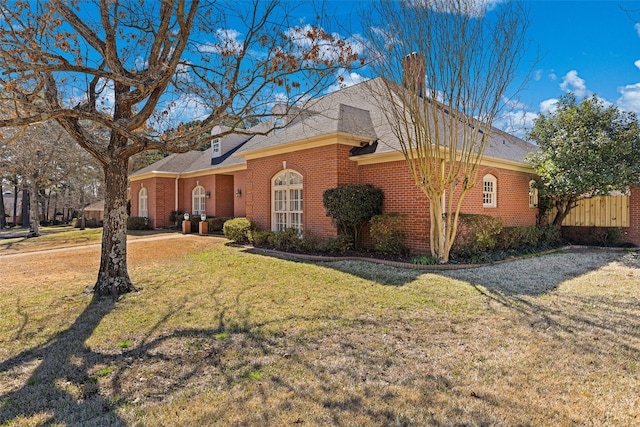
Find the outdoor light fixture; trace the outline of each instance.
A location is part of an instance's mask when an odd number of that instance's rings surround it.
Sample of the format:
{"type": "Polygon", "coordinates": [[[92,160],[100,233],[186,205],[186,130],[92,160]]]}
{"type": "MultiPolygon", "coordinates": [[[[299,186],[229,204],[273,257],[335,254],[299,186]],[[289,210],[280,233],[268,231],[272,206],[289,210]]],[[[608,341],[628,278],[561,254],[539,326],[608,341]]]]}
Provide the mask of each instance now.
{"type": "Polygon", "coordinates": [[[206,195],[207,200],[208,199],[212,196],[211,195],[210,191],[207,191],[205,197],[206,195]]]}
{"type": "Polygon", "coordinates": [[[189,220],[190,216],[188,212],[185,212],[183,215],[184,220],[187,221],[189,220]]]}
{"type": "Polygon", "coordinates": [[[206,221],[207,215],[206,217],[206,213],[202,213],[200,216],[201,221],[206,221]]]}
{"type": "Polygon", "coordinates": [[[242,193],[240,188],[238,188],[235,194],[236,197],[241,197],[242,193]]]}

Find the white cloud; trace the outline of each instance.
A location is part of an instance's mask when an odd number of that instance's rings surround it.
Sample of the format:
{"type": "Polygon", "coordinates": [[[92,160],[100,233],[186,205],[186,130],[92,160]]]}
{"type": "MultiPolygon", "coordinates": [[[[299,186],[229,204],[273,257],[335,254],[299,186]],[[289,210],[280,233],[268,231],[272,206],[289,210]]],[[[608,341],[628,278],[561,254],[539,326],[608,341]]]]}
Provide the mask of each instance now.
{"type": "Polygon", "coordinates": [[[520,110],[516,111],[511,111],[503,114],[494,121],[493,125],[497,128],[501,129],[506,132],[521,137],[523,137],[527,130],[532,128],[534,120],[538,117],[538,114],[524,110],[520,110]]]}
{"type": "Polygon", "coordinates": [[[635,83],[637,84],[628,85],[618,88],[618,92],[622,95],[616,100],[616,105],[623,110],[631,112],[640,113],[640,83],[635,83]]]}
{"type": "Polygon", "coordinates": [[[550,72],[548,76],[552,81],[556,81],[557,80],[557,76],[554,71],[550,72]]]}
{"type": "Polygon", "coordinates": [[[559,100],[555,98],[551,98],[541,102],[539,106],[540,113],[544,114],[548,114],[553,113],[557,110],[559,100]]]}
{"type": "Polygon", "coordinates": [[[342,68],[336,72],[335,79],[336,77],[336,82],[328,87],[326,92],[329,93],[334,92],[343,88],[351,86],[368,80],[368,78],[361,75],[357,73],[353,72],[348,73],[348,71],[342,68]]]}
{"type": "Polygon", "coordinates": [[[536,81],[540,81],[542,79],[543,71],[542,69],[539,69],[535,71],[533,78],[536,81]]]}
{"type": "Polygon", "coordinates": [[[636,31],[639,37],[640,35],[640,23],[636,23],[634,26],[634,28],[636,31]]]}
{"type": "Polygon", "coordinates": [[[518,109],[524,109],[528,106],[520,101],[516,99],[510,99],[503,95],[502,97],[502,101],[507,105],[509,109],[513,110],[518,109]]]}
{"type": "Polygon", "coordinates": [[[640,69],[640,60],[636,60],[634,63],[635,66],[640,69]]]}
{"type": "Polygon", "coordinates": [[[431,0],[414,0],[415,4],[445,13],[451,13],[456,12],[459,10],[465,15],[476,17],[481,17],[493,10],[501,3],[505,2],[507,0],[473,0],[466,2],[461,2],[459,6],[454,7],[455,3],[450,3],[438,1],[434,2],[431,0]]]}
{"type": "Polygon", "coordinates": [[[586,87],[585,80],[579,77],[577,70],[570,70],[564,77],[563,75],[563,80],[560,84],[560,88],[565,91],[569,92],[573,92],[577,97],[582,98],[590,94],[586,87]]]}
{"type": "Polygon", "coordinates": [[[218,43],[204,43],[198,47],[198,51],[205,53],[214,53],[219,54],[223,53],[232,55],[241,52],[243,48],[243,43],[237,39],[242,35],[237,30],[231,29],[219,29],[216,30],[216,36],[218,39],[218,43]]]}

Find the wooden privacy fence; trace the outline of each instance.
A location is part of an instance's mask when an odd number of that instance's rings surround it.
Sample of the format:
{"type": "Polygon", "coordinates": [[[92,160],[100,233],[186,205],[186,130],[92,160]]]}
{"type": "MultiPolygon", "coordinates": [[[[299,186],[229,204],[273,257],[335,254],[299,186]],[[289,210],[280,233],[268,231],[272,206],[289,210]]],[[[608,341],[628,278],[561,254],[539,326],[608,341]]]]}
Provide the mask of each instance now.
{"type": "MultiPolygon", "coordinates": [[[[607,227],[630,227],[630,208],[628,195],[617,195],[615,196],[604,196],[585,199],[578,201],[577,206],[571,210],[562,223],[563,226],[584,226],[607,227]]],[[[548,222],[552,222],[557,210],[554,208],[549,211],[547,217],[548,222]]]]}

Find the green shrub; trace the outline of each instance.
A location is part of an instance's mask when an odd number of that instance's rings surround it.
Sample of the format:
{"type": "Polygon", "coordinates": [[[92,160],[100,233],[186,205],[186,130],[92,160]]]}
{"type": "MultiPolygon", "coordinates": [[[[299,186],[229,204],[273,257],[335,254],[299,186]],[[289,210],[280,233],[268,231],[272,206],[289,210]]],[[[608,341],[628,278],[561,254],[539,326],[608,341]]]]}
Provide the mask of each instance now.
{"type": "Polygon", "coordinates": [[[406,255],[409,251],[404,242],[405,234],[400,230],[402,223],[402,216],[397,213],[389,213],[387,214],[377,215],[371,218],[370,234],[374,242],[375,249],[380,252],[395,255],[406,255]]]}
{"type": "Polygon", "coordinates": [[[273,232],[268,230],[253,230],[251,233],[251,240],[252,244],[258,247],[272,247],[270,242],[273,232]]]}
{"type": "Polygon", "coordinates": [[[272,232],[269,238],[269,242],[275,249],[285,251],[295,251],[299,249],[301,245],[301,239],[298,230],[294,228],[288,228],[284,230],[276,232],[272,232]]]}
{"type": "Polygon", "coordinates": [[[323,194],[323,203],[327,212],[327,216],[331,217],[338,230],[339,234],[346,236],[350,236],[357,250],[361,232],[365,223],[375,215],[381,214],[384,195],[382,190],[368,184],[366,185],[348,185],[326,190],[323,194]]]}
{"type": "Polygon", "coordinates": [[[504,227],[498,236],[498,241],[496,247],[499,249],[506,250],[527,248],[534,249],[544,249],[557,246],[561,241],[560,227],[552,225],[535,225],[529,226],[504,227]]]}
{"type": "Polygon", "coordinates": [[[207,218],[208,225],[210,234],[211,233],[217,232],[221,232],[223,231],[223,227],[225,222],[231,218],[223,217],[214,217],[212,218],[207,218]]]}
{"type": "Polygon", "coordinates": [[[248,219],[244,218],[234,218],[226,221],[223,226],[223,232],[226,238],[235,242],[240,243],[249,243],[252,229],[254,228],[252,224],[248,219]]]}
{"type": "Polygon", "coordinates": [[[150,230],[151,228],[149,218],[145,217],[133,217],[131,216],[127,218],[127,230],[150,230]]]}
{"type": "Polygon", "coordinates": [[[175,223],[177,224],[178,222],[183,220],[183,212],[180,210],[172,210],[170,213],[169,220],[170,222],[175,223]]]}
{"type": "Polygon", "coordinates": [[[352,248],[352,244],[350,240],[345,236],[340,235],[338,237],[320,242],[317,247],[318,251],[323,253],[340,255],[345,253],[352,248]]]}
{"type": "Polygon", "coordinates": [[[417,256],[413,258],[411,262],[414,264],[421,265],[436,265],[437,261],[433,256],[429,255],[420,255],[422,256],[417,256]]]}
{"type": "Polygon", "coordinates": [[[497,237],[500,233],[503,227],[503,218],[486,215],[470,214],[459,214],[458,231],[451,252],[457,257],[475,262],[483,262],[490,258],[487,252],[495,248],[498,240],[497,237]]]}
{"type": "MultiPolygon", "coordinates": [[[[84,226],[87,228],[97,228],[102,226],[102,221],[99,221],[93,218],[85,218],[85,222],[84,226]]],[[[72,221],[72,225],[74,228],[78,228],[82,227],[81,218],[73,218],[72,221]]]]}

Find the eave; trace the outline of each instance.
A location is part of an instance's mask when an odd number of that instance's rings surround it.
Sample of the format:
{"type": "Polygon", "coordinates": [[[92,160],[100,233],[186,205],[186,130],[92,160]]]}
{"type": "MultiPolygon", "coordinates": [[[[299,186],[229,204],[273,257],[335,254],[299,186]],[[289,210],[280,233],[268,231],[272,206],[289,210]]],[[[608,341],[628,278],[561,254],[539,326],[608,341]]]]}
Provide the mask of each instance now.
{"type": "MultiPolygon", "coordinates": [[[[350,160],[356,162],[359,166],[383,163],[397,161],[404,161],[405,157],[401,151],[390,151],[386,152],[366,154],[357,156],[351,156],[350,160]]],[[[532,165],[528,163],[494,157],[484,155],[480,164],[484,166],[501,168],[514,171],[535,174],[535,171],[532,165]]]]}

